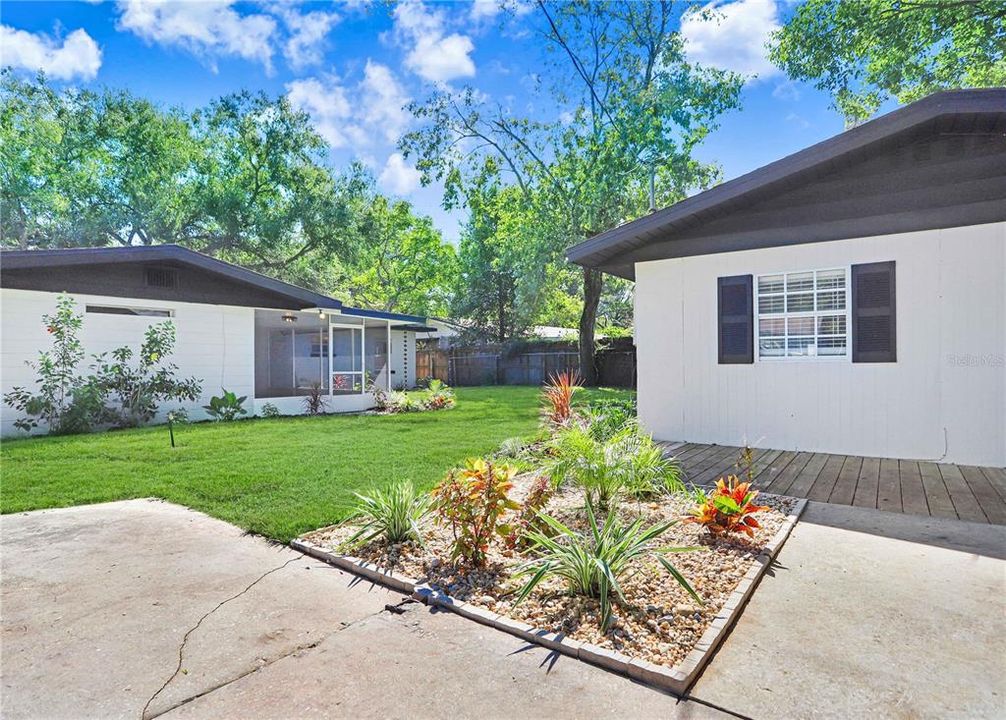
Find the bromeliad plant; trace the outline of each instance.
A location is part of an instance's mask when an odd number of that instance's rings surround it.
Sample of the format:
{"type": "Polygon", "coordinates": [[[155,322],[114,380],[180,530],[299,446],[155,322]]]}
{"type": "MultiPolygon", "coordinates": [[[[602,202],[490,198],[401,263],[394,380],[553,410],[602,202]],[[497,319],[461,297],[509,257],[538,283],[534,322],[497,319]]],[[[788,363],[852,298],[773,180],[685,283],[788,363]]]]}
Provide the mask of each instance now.
{"type": "Polygon", "coordinates": [[[753,502],[759,492],[750,489],[750,482],[741,482],[737,476],[731,475],[718,481],[711,495],[700,489],[696,489],[697,504],[691,510],[686,522],[701,524],[713,535],[721,535],[739,532],[753,538],[754,530],[761,526],[751,514],[768,509],[768,506],[757,505],[753,502]]]}
{"type": "Polygon", "coordinates": [[[442,482],[435,487],[432,493],[437,522],[451,530],[453,540],[451,557],[470,567],[479,568],[485,566],[489,547],[496,537],[505,537],[513,529],[499,522],[505,511],[519,509],[519,505],[507,496],[513,486],[511,481],[516,472],[513,466],[506,464],[495,464],[480,458],[470,458],[463,469],[450,471],[442,482]]]}
{"type": "Polygon", "coordinates": [[[355,493],[357,499],[351,515],[347,518],[346,523],[360,524],[359,529],[341,545],[346,548],[358,547],[382,536],[389,543],[397,543],[412,540],[422,543],[421,525],[431,512],[430,497],[424,493],[417,493],[410,481],[401,481],[391,486],[387,491],[378,490],[369,495],[355,493]]]}
{"type": "Polygon", "coordinates": [[[540,512],[540,518],[552,532],[548,533],[532,529],[526,534],[538,556],[517,569],[517,576],[531,576],[519,593],[514,605],[522,603],[542,581],[552,576],[564,578],[570,593],[598,599],[600,604],[600,624],[602,631],[607,631],[612,621],[612,597],[625,601],[621,583],[633,570],[634,563],[652,557],[700,604],[705,604],[684,577],[667,558],[668,554],[700,549],[693,547],[661,547],[655,541],[673,525],[675,521],[644,527],[642,517],[625,527],[618,521],[615,510],[609,511],[602,526],[598,524],[592,504],[588,502],[586,510],[590,528],[589,534],[574,531],[553,517],[540,512]]]}
{"type": "Polygon", "coordinates": [[[552,376],[542,390],[545,420],[549,425],[558,427],[567,426],[573,417],[573,411],[572,402],[574,394],[581,389],[577,375],[569,370],[552,376]]]}

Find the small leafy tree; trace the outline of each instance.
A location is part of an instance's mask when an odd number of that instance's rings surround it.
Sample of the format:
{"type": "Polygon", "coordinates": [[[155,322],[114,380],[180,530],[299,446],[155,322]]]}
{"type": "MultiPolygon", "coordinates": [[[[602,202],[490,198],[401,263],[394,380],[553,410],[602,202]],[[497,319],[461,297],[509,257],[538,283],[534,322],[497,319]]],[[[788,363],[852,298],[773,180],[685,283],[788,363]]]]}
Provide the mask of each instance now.
{"type": "Polygon", "coordinates": [[[27,432],[44,423],[51,434],[67,434],[87,431],[100,416],[104,404],[100,389],[89,383],[78,373],[77,367],[84,356],[84,349],[78,337],[84,317],[76,311],[75,301],[69,295],[61,294],[58,299],[55,313],[43,315],[43,324],[53,341],[53,347],[49,350],[41,351],[37,362],[27,361],[28,365],[38,373],[36,393],[18,385],[3,396],[4,402],[25,415],[14,422],[14,426],[27,432]]]}
{"type": "Polygon", "coordinates": [[[192,401],[197,399],[201,391],[201,382],[194,377],[179,379],[175,377],[177,366],[166,361],[173,351],[176,337],[174,323],[168,321],[147,327],[136,365],[131,364],[135,353],[127,345],[95,357],[95,374],[91,379],[104,395],[115,400],[117,407],[108,409],[108,419],[122,427],[136,427],[148,422],[155,416],[159,404],[165,400],[192,401]]]}

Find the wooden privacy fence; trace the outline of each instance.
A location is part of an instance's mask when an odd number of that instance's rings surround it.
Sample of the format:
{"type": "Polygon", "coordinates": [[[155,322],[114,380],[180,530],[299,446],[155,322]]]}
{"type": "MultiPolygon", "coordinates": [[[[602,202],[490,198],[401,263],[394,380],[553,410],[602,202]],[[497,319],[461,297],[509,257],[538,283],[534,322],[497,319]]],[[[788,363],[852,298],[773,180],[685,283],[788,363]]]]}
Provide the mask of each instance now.
{"type": "MultiPolygon", "coordinates": [[[[416,378],[437,378],[453,386],[502,385],[542,385],[552,375],[566,371],[580,373],[579,353],[574,349],[535,351],[510,354],[491,350],[416,348],[416,378]]],[[[598,376],[598,384],[605,386],[635,388],[635,350],[620,348],[601,349],[594,355],[598,376]]]]}

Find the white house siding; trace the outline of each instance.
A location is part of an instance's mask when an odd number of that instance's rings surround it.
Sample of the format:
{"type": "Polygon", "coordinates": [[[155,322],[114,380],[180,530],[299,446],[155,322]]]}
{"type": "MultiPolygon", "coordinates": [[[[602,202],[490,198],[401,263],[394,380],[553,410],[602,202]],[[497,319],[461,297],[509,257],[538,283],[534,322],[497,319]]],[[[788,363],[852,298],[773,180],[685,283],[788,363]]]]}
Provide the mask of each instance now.
{"type": "MultiPolygon", "coordinates": [[[[71,294],[82,313],[88,304],[173,310],[177,339],[172,360],[178,367],[178,376],[194,376],[202,381],[202,396],[194,403],[164,403],[160,414],[184,404],[192,420],[206,419],[202,406],[224,389],[249,397],[245,408],[252,414],[261,414],[264,404],[271,403],[284,414],[304,413],[304,397],[254,399],[254,308],[79,294],[71,294]]],[[[15,386],[35,387],[36,373],[26,365],[26,361],[36,359],[40,350],[52,348],[52,340],[42,325],[42,315],[55,311],[57,297],[55,293],[4,288],[0,292],[0,389],[5,393],[15,386]]],[[[137,350],[148,325],[165,320],[157,317],[85,313],[80,337],[87,355],[81,366],[83,372],[91,362],[91,355],[127,345],[137,350]]],[[[398,370],[392,381],[414,374],[414,333],[392,332],[392,365],[398,370]]],[[[365,410],[373,406],[372,395],[363,394],[331,397],[327,408],[333,412],[352,412],[365,410]]],[[[5,404],[0,410],[0,434],[7,436],[23,434],[12,425],[19,415],[5,404]]]]}
{"type": "MultiPolygon", "coordinates": [[[[252,398],[254,391],[254,312],[252,308],[120,298],[94,295],[72,294],[81,313],[87,305],[123,306],[173,310],[177,339],[171,361],[178,366],[178,375],[182,377],[194,376],[202,381],[203,396],[195,403],[185,403],[192,420],[206,417],[201,407],[224,388],[252,398]]],[[[53,293],[4,288],[0,303],[0,385],[5,393],[18,384],[33,389],[36,373],[24,361],[37,359],[39,351],[51,348],[52,340],[42,325],[42,315],[55,311],[57,295],[53,293]]],[[[146,327],[166,318],[89,313],[85,313],[80,338],[87,354],[80,368],[83,372],[91,362],[91,355],[127,345],[138,351],[146,327]]],[[[0,411],[3,435],[18,433],[12,426],[18,414],[5,405],[0,411]]],[[[162,412],[180,404],[165,403],[162,412]]]]}
{"type": "Polygon", "coordinates": [[[983,225],[636,263],[635,314],[638,356],[639,415],[649,430],[659,439],[836,453],[1006,466],[1006,222],[983,225]],[[717,277],[819,269],[896,260],[897,363],[812,360],[773,360],[744,365],[717,364],[717,277]]]}

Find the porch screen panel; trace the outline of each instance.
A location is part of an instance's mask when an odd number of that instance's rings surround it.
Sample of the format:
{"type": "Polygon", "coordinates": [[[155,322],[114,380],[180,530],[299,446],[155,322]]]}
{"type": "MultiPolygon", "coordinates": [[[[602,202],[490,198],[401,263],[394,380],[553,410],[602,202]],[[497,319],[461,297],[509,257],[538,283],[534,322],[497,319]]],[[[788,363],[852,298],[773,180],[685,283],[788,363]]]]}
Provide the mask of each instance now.
{"type": "Polygon", "coordinates": [[[367,384],[373,383],[378,387],[386,389],[390,387],[388,383],[389,373],[388,335],[386,327],[368,327],[365,340],[365,364],[367,384]]]}
{"type": "Polygon", "coordinates": [[[352,328],[331,326],[331,332],[332,368],[331,373],[331,394],[360,394],[363,390],[363,332],[358,328],[352,328]]]}

